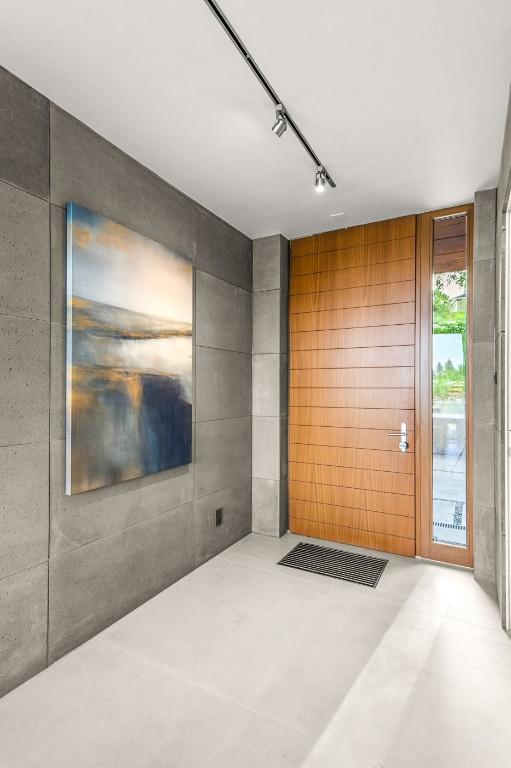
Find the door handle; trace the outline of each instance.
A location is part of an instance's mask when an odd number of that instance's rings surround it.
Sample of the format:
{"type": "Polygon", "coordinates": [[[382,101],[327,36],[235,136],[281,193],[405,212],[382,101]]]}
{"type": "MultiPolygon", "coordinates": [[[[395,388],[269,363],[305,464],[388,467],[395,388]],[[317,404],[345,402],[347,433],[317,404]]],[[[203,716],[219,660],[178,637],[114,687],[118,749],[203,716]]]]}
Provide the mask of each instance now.
{"type": "Polygon", "coordinates": [[[401,431],[393,433],[387,433],[387,436],[396,436],[401,438],[399,443],[399,447],[402,453],[406,453],[409,447],[409,444],[407,440],[407,426],[404,421],[401,425],[401,431]]]}

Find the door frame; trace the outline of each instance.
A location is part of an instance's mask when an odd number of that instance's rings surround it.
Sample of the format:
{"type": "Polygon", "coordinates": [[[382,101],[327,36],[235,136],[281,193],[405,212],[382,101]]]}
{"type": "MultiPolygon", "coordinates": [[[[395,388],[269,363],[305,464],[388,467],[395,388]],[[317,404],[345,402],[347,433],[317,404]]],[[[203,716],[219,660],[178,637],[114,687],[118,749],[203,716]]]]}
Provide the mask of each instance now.
{"type": "Polygon", "coordinates": [[[416,241],[416,312],[415,387],[416,404],[415,417],[416,539],[416,556],[467,567],[473,567],[473,511],[472,442],[473,438],[472,417],[472,361],[473,289],[473,239],[474,207],[472,203],[423,213],[417,216],[416,241]],[[467,308],[468,312],[467,333],[467,422],[466,426],[467,488],[467,548],[432,542],[432,383],[431,378],[432,330],[432,308],[431,296],[433,249],[433,225],[434,219],[463,213],[467,214],[467,308]]]}

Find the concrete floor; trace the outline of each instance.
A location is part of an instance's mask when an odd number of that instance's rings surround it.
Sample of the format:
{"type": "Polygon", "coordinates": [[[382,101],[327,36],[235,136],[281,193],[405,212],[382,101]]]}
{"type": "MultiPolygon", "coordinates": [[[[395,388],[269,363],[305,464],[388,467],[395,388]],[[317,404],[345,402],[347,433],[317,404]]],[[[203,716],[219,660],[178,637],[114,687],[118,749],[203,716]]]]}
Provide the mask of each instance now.
{"type": "Polygon", "coordinates": [[[501,629],[495,599],[476,584],[469,571],[393,556],[376,590],[277,566],[276,561],[300,539],[292,535],[276,540],[251,534],[13,692],[0,701],[0,765],[4,768],[359,768],[508,768],[511,762],[511,641],[501,629]]]}

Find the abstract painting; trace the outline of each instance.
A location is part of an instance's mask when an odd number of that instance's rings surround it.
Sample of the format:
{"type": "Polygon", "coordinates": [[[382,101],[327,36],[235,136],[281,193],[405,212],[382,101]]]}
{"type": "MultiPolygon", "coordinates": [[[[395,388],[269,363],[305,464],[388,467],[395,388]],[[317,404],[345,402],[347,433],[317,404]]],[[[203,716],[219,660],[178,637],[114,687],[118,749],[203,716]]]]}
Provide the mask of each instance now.
{"type": "Polygon", "coordinates": [[[66,493],[71,495],[190,463],[192,448],[192,327],[193,281],[191,261],[160,244],[75,203],[67,205],[67,288],[66,493]]]}

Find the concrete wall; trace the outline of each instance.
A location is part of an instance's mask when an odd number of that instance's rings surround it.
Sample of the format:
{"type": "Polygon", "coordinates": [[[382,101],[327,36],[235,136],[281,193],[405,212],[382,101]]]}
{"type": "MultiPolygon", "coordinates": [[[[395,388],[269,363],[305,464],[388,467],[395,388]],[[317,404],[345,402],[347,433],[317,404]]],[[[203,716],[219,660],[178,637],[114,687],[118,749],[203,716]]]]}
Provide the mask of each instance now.
{"type": "Polygon", "coordinates": [[[496,247],[496,332],[495,351],[497,378],[495,436],[495,461],[496,465],[495,482],[496,528],[496,560],[497,588],[504,626],[506,626],[506,598],[505,553],[506,546],[505,531],[505,479],[504,468],[506,459],[504,442],[505,438],[505,371],[509,364],[507,360],[505,330],[505,293],[506,271],[505,248],[506,233],[505,228],[505,215],[510,198],[511,178],[511,96],[510,96],[506,121],[497,194],[496,247]]]}
{"type": "Polygon", "coordinates": [[[251,527],[251,439],[252,241],[163,181],[4,70],[0,70],[0,508],[0,588],[1,626],[0,693],[8,691],[250,531],[251,527]],[[195,266],[194,385],[194,461],[191,465],[72,497],[64,496],[65,310],[65,203],[71,199],[192,258],[195,266]],[[224,525],[214,528],[215,509],[224,509],[224,525]]]}
{"type": "Polygon", "coordinates": [[[252,488],[253,530],[258,533],[278,537],[287,531],[287,508],[288,420],[288,308],[289,242],[279,234],[255,240],[253,248],[253,319],[254,323],[252,364],[253,368],[253,416],[252,423],[253,441],[252,488]]]}
{"type": "Polygon", "coordinates": [[[494,487],[495,382],[494,377],[495,368],[494,355],[495,331],[495,248],[496,226],[496,189],[475,192],[473,288],[474,303],[473,326],[473,467],[474,560],[474,576],[480,581],[496,584],[495,500],[494,487]]]}

